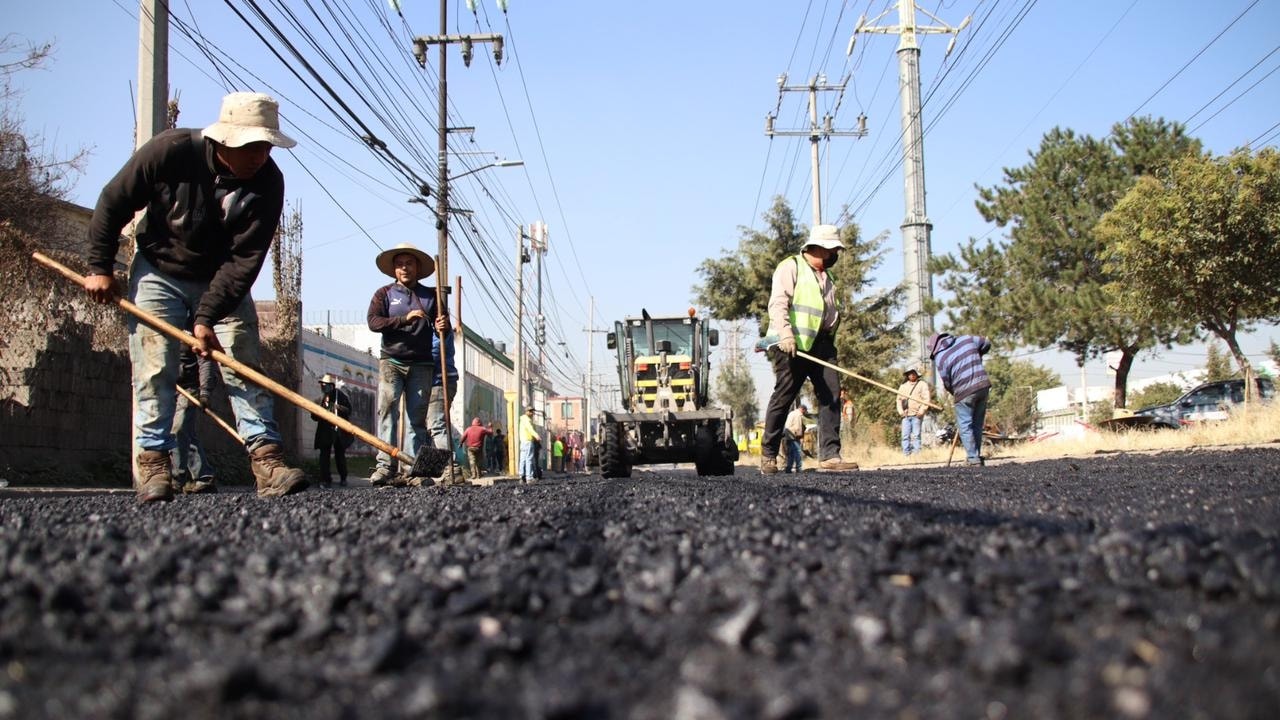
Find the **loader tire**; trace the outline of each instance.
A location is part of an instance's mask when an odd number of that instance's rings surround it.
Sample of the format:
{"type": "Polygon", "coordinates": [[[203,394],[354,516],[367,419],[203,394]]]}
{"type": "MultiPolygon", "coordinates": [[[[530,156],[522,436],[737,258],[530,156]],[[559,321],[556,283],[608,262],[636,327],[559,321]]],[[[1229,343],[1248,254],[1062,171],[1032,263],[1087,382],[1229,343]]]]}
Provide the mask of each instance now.
{"type": "Polygon", "coordinates": [[[616,423],[604,425],[600,450],[600,459],[601,475],[606,478],[629,478],[631,474],[631,467],[628,461],[627,455],[620,426],[616,423]]]}

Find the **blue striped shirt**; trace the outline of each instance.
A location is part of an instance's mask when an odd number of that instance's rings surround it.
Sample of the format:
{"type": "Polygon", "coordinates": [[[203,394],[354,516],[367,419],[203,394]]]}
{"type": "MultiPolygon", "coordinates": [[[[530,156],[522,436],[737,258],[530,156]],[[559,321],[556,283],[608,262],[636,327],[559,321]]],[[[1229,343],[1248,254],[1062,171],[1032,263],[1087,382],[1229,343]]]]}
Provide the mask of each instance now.
{"type": "Polygon", "coordinates": [[[944,335],[939,339],[934,358],[937,374],[945,389],[953,395],[954,400],[958,402],[980,390],[990,388],[991,383],[983,365],[982,355],[989,351],[991,346],[990,341],[986,337],[966,335],[957,337],[944,335]]]}

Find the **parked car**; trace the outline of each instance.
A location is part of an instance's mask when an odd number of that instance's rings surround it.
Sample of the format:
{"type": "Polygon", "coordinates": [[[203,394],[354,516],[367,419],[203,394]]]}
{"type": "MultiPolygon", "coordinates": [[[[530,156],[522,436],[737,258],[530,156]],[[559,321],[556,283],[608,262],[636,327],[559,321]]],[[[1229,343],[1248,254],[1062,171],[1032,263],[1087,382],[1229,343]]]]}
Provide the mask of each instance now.
{"type": "MultiPolygon", "coordinates": [[[[1197,386],[1169,404],[1144,408],[1136,411],[1134,416],[1148,416],[1152,418],[1151,425],[1175,429],[1199,422],[1225,420],[1229,415],[1233,406],[1244,403],[1244,381],[1239,379],[1207,383],[1197,386]]],[[[1272,378],[1255,378],[1259,397],[1263,402],[1272,400],[1275,396],[1275,386],[1272,378]]]]}

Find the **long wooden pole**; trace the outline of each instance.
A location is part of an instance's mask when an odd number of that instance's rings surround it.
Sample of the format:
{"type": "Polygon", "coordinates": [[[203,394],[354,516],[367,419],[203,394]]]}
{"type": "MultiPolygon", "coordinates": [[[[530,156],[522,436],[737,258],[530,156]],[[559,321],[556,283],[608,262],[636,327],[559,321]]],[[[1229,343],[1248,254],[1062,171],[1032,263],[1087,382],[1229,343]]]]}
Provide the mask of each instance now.
{"type": "MultiPolygon", "coordinates": [[[[412,464],[416,462],[414,457],[387,443],[372,434],[335,414],[219,350],[210,350],[209,355],[214,361],[231,369],[241,376],[289,402],[319,416],[377,449],[387,453],[401,462],[412,464]]],[[[192,335],[155,316],[122,297],[114,302],[122,309],[158,332],[195,349],[201,349],[201,343],[192,335]]],[[[83,287],[86,278],[39,252],[35,252],[32,256],[36,261],[83,287]]]]}
{"type": "MultiPolygon", "coordinates": [[[[447,356],[447,346],[444,330],[436,330],[440,344],[440,369],[442,384],[441,389],[443,394],[441,400],[446,431],[445,449],[449,452],[449,482],[456,473],[456,458],[453,451],[451,412],[449,400],[449,386],[447,356]]],[[[437,280],[435,290],[437,302],[437,314],[443,312],[448,317],[448,308],[444,304],[441,282],[445,278],[437,272],[437,280]]],[[[441,259],[444,255],[437,255],[436,260],[437,271],[442,269],[441,259]]],[[[434,326],[435,319],[430,320],[434,326]]],[[[461,372],[466,372],[464,367],[461,372]]]]}
{"type": "Polygon", "coordinates": [[[245,444],[244,440],[232,426],[219,416],[182,386],[176,386],[177,391],[185,397],[191,405],[198,408],[202,411],[218,425],[241,444],[245,444]]]}
{"type": "Polygon", "coordinates": [[[828,362],[815,357],[803,351],[797,351],[796,355],[855,378],[898,395],[924,404],[929,407],[939,411],[944,411],[944,408],[928,401],[920,400],[898,390],[828,362]]]}

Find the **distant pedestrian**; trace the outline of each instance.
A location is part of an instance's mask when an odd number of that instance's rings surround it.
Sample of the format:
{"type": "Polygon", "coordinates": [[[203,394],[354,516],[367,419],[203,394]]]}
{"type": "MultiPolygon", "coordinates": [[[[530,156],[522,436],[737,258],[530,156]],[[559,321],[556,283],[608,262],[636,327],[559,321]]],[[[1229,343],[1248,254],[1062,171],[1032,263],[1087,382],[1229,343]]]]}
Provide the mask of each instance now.
{"type": "Polygon", "coordinates": [[[799,404],[788,414],[784,427],[784,437],[786,444],[786,462],[784,472],[789,473],[803,471],[803,452],[804,420],[807,414],[807,409],[803,404],[799,404]]]}
{"type": "MultiPolygon", "coordinates": [[[[353,440],[353,436],[317,414],[312,413],[311,418],[317,423],[314,438],[314,446],[319,452],[320,482],[325,485],[331,485],[330,458],[331,451],[338,472],[340,485],[347,485],[348,472],[345,452],[353,440]]],[[[321,396],[315,401],[323,408],[343,419],[349,419],[351,412],[351,403],[348,396],[338,385],[336,377],[326,372],[320,379],[321,396]]]]}
{"type": "Polygon", "coordinates": [[[507,469],[507,451],[508,435],[504,433],[501,426],[495,426],[494,431],[494,435],[490,440],[493,450],[493,464],[490,469],[496,473],[505,473],[507,469]]]}
{"type": "Polygon", "coordinates": [[[561,436],[557,436],[553,438],[552,447],[552,471],[559,473],[564,471],[564,465],[565,445],[561,436]]]}
{"type": "Polygon", "coordinates": [[[986,337],[969,335],[953,336],[946,333],[936,333],[928,339],[927,346],[930,356],[934,361],[939,381],[954,398],[959,439],[966,449],[966,465],[980,466],[985,464],[981,451],[986,410],[991,383],[983,364],[983,357],[991,348],[991,342],[986,337]]]}
{"type": "Polygon", "coordinates": [[[519,461],[519,468],[520,482],[525,483],[532,482],[538,478],[540,472],[537,466],[537,447],[540,443],[533,421],[535,411],[533,407],[528,407],[519,420],[518,429],[518,435],[520,452],[519,461]]]}
{"type": "Polygon", "coordinates": [[[488,472],[496,472],[496,445],[497,439],[496,426],[491,420],[486,426],[490,431],[491,434],[485,439],[483,453],[484,469],[488,472]]]}
{"type": "Polygon", "coordinates": [[[847,390],[842,387],[839,392],[840,408],[840,425],[839,429],[842,447],[852,447],[854,438],[856,421],[856,407],[847,390]]]}
{"type": "Polygon", "coordinates": [[[479,417],[475,417],[471,424],[461,435],[460,441],[466,451],[471,479],[478,480],[482,474],[483,450],[486,439],[493,435],[493,431],[483,425],[479,417]]]}
{"type": "Polygon", "coordinates": [[[920,452],[922,420],[927,411],[930,397],[930,386],[920,379],[918,372],[915,368],[908,368],[904,373],[904,382],[900,385],[896,399],[897,410],[901,418],[902,449],[905,457],[920,452]]]}

